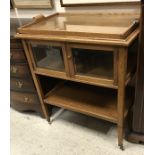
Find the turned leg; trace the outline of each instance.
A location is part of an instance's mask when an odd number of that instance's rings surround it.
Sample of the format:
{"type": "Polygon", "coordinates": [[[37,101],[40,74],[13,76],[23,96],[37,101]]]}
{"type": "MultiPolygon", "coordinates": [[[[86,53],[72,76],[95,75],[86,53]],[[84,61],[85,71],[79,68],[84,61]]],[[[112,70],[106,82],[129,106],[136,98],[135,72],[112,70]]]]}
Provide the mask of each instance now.
{"type": "Polygon", "coordinates": [[[119,145],[121,150],[124,150],[123,144],[124,128],[124,116],[125,100],[125,86],[126,76],[127,60],[127,48],[119,48],[118,55],[119,56],[118,59],[119,59],[118,62],[118,90],[117,103],[118,119],[118,145],[119,145]]]}

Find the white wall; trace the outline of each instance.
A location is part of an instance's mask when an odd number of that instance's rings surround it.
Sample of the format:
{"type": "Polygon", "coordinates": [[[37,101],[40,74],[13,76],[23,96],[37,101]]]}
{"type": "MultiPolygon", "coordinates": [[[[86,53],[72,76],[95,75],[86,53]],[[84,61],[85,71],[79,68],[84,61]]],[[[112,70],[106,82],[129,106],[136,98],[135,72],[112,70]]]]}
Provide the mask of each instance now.
{"type": "Polygon", "coordinates": [[[31,18],[39,14],[44,14],[46,16],[56,12],[88,12],[108,12],[113,13],[117,12],[122,13],[138,13],[139,15],[140,10],[139,6],[131,4],[130,6],[129,4],[127,5],[115,6],[109,5],[102,6],[98,6],[84,7],[86,6],[78,7],[61,7],[60,2],[60,0],[53,0],[54,6],[54,8],[52,9],[16,9],[11,11],[10,17],[13,18],[19,17],[20,18],[31,18]]]}

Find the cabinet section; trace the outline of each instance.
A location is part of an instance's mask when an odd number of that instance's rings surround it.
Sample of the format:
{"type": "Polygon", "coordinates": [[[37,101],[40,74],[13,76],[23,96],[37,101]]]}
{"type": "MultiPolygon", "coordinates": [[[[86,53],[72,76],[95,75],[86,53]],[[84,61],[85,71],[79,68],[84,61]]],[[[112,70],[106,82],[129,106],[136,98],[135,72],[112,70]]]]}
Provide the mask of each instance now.
{"type": "MultiPolygon", "coordinates": [[[[116,88],[117,90],[118,84],[118,50],[114,47],[105,46],[99,45],[81,44],[69,43],[65,43],[51,42],[31,41],[27,44],[29,44],[29,51],[34,65],[34,71],[36,74],[49,76],[57,78],[80,82],[94,85],[112,88],[116,88]]],[[[135,60],[136,56],[136,48],[137,44],[136,42],[131,45],[129,49],[128,56],[127,69],[126,82],[130,81],[131,72],[133,75],[136,62],[135,60]]]]}
{"type": "Polygon", "coordinates": [[[106,86],[107,87],[113,88],[117,88],[117,51],[115,48],[111,48],[106,46],[88,45],[75,44],[69,43],[69,44],[54,42],[47,42],[33,41],[28,42],[29,50],[32,60],[34,68],[34,72],[37,74],[41,75],[45,75],[53,77],[86,83],[94,85],[106,86]]]}
{"type": "MultiPolygon", "coordinates": [[[[35,41],[29,40],[28,45],[29,53],[32,60],[33,67],[35,74],[39,75],[43,75],[52,77],[62,79],[84,83],[111,88],[118,89],[118,60],[119,62],[118,53],[118,49],[116,46],[94,45],[89,44],[71,43],[44,41],[35,41]]],[[[136,61],[137,41],[136,41],[130,45],[128,49],[127,67],[126,84],[127,85],[135,71],[136,61]]],[[[12,67],[12,71],[15,75],[16,68],[12,67]]]]}

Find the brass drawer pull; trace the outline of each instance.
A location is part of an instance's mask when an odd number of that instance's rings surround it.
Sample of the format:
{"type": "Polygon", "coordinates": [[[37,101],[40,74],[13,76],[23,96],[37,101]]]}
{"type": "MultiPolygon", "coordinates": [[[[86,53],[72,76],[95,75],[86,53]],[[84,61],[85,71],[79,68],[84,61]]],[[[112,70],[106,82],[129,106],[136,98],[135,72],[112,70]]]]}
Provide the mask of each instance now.
{"type": "Polygon", "coordinates": [[[17,81],[16,84],[18,88],[22,88],[24,84],[23,82],[17,81]]]}
{"type": "Polygon", "coordinates": [[[67,56],[68,59],[71,59],[71,56],[67,56]]]}
{"type": "Polygon", "coordinates": [[[18,69],[16,67],[12,66],[11,67],[11,72],[13,73],[17,73],[18,69]]]}
{"type": "Polygon", "coordinates": [[[24,97],[24,101],[25,103],[29,103],[29,98],[28,97],[24,97]]]}

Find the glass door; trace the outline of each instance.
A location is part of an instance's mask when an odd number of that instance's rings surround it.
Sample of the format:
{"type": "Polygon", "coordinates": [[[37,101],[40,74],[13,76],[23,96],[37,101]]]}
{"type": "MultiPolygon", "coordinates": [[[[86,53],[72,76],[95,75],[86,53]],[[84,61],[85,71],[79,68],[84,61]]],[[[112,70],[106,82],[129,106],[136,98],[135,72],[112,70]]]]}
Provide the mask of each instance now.
{"type": "Polygon", "coordinates": [[[66,61],[66,57],[64,49],[65,49],[63,44],[47,42],[30,42],[30,49],[34,64],[35,64],[35,68],[38,72],[41,69],[42,72],[50,72],[50,74],[54,73],[54,75],[59,76],[66,76],[68,73],[68,67],[66,61]]]}
{"type": "Polygon", "coordinates": [[[71,44],[68,48],[68,57],[70,57],[71,58],[69,64],[71,72],[72,77],[76,79],[83,80],[84,80],[91,83],[113,85],[115,80],[116,75],[115,75],[117,67],[117,66],[114,65],[115,61],[116,52],[115,49],[106,48],[99,46],[92,46],[71,44]]]}

